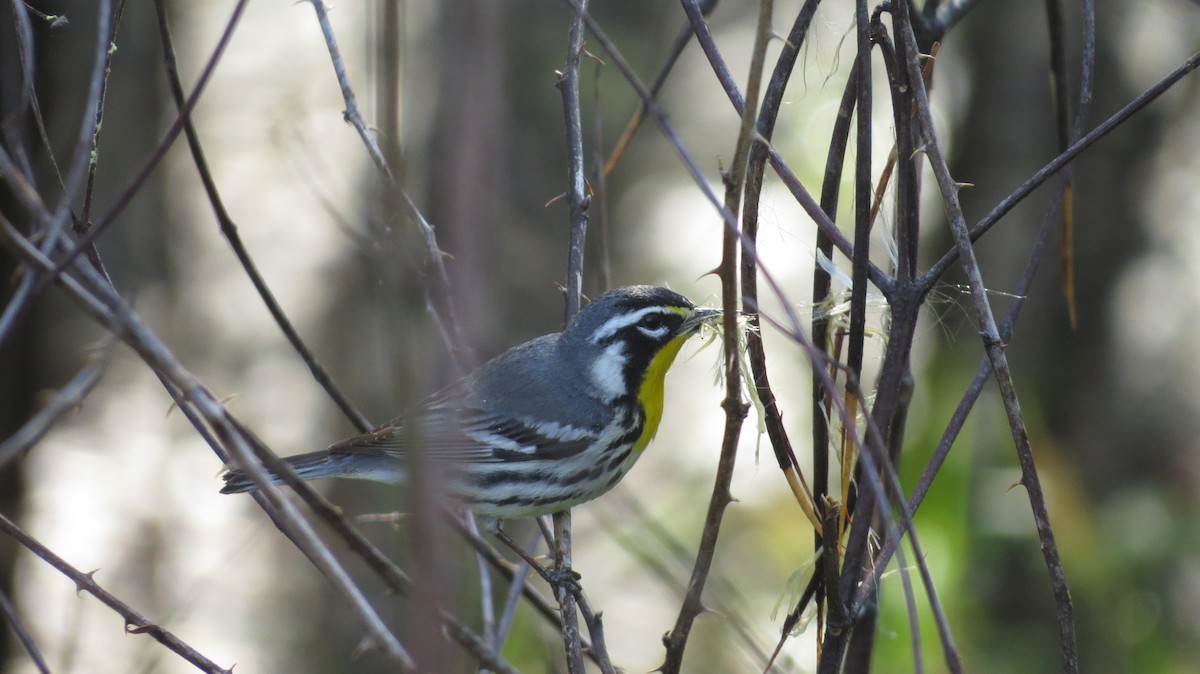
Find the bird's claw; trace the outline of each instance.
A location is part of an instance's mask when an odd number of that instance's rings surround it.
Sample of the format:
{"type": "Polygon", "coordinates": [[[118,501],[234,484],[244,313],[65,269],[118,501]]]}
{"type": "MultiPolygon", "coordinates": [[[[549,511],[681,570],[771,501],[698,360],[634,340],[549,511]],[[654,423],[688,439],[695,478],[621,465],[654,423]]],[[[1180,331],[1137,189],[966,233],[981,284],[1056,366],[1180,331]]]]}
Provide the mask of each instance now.
{"type": "Polygon", "coordinates": [[[582,587],[580,583],[581,575],[573,569],[569,568],[561,569],[537,565],[536,570],[539,576],[554,588],[562,588],[567,590],[573,594],[577,594],[582,591],[582,587]]]}

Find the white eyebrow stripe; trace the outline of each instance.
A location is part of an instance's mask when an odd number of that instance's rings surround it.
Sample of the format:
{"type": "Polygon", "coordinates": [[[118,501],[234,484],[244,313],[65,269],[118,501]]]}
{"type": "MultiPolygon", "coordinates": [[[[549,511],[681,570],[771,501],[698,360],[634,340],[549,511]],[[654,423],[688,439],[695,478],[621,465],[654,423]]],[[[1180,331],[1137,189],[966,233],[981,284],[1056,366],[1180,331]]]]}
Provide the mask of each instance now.
{"type": "Polygon", "coordinates": [[[591,338],[591,342],[598,344],[610,337],[623,328],[636,323],[645,316],[652,313],[659,313],[667,315],[682,313],[682,308],[675,309],[662,306],[650,306],[631,313],[616,316],[610,319],[597,330],[591,338]]]}

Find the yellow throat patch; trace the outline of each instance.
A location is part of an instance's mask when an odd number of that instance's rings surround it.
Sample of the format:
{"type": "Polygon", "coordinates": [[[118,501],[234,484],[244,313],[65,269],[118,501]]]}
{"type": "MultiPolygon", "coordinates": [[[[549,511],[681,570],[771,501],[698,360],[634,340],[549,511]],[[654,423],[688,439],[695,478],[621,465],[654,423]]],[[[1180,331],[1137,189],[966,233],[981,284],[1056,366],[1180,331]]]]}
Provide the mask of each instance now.
{"type": "Polygon", "coordinates": [[[638,394],[638,399],[645,413],[645,420],[642,432],[633,446],[633,453],[640,454],[655,436],[662,418],[664,403],[665,376],[684,343],[692,335],[688,334],[676,337],[662,347],[655,355],[645,373],[638,394]]]}

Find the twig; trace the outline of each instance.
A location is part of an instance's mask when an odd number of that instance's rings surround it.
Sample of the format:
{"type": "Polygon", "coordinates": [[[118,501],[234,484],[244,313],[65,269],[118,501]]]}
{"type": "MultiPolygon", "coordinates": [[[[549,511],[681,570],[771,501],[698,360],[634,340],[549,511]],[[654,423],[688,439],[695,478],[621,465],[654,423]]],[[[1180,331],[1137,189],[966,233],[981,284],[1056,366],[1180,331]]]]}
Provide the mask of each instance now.
{"type": "Polygon", "coordinates": [[[323,0],[310,0],[322,30],[346,108],[343,113],[344,119],[356,129],[376,167],[381,171],[389,184],[400,191],[403,205],[425,239],[430,259],[439,283],[437,289],[426,287],[427,309],[435,321],[459,370],[463,372],[468,371],[471,359],[460,331],[447,273],[443,261],[445,254],[439,247],[433,228],[420,212],[403,186],[398,184],[376,137],[374,130],[365,123],[359,110],[356,98],[323,0]]]}
{"type": "Polygon", "coordinates": [[[0,611],[12,629],[18,640],[22,645],[41,674],[51,674],[51,670],[35,640],[21,619],[15,607],[4,592],[0,590],[0,611]]]}
{"type": "MultiPolygon", "coordinates": [[[[861,381],[866,325],[867,266],[869,261],[872,133],[871,128],[872,107],[871,58],[872,45],[869,34],[869,17],[865,0],[855,0],[856,71],[854,194],[854,254],[851,258],[851,293],[846,364],[849,374],[844,388],[852,406],[865,393],[856,388],[861,381]]],[[[826,587],[826,601],[830,606],[830,625],[834,643],[827,643],[820,659],[818,671],[826,674],[842,666],[842,658],[846,657],[848,671],[861,671],[864,664],[869,664],[877,617],[875,602],[867,601],[862,621],[839,627],[833,623],[835,616],[848,610],[835,604],[847,602],[839,588],[826,587]],[[838,647],[848,639],[847,655],[843,656],[838,647]]],[[[876,512],[878,494],[872,490],[861,490],[861,477],[867,462],[851,460],[850,446],[842,449],[842,469],[844,477],[852,466],[859,488],[851,496],[843,476],[843,521],[854,515],[845,549],[844,562],[839,580],[843,584],[856,582],[866,551],[876,512]]],[[[835,534],[827,533],[825,549],[830,549],[829,541],[838,540],[835,534]]],[[[830,555],[823,560],[829,574],[830,555]]]]}
{"type": "MultiPolygon", "coordinates": [[[[193,160],[220,229],[249,279],[282,333],[308,367],[315,380],[360,432],[366,432],[373,427],[359,409],[352,403],[301,337],[295,327],[287,316],[262,276],[240,237],[237,226],[226,209],[210,170],[197,132],[189,114],[183,117],[185,134],[193,160]]],[[[175,52],[164,0],[154,0],[161,42],[164,52],[164,62],[172,95],[181,114],[184,114],[184,94],[177,67],[175,52]]]]}
{"type": "Polygon", "coordinates": [[[605,169],[603,123],[601,87],[603,68],[603,62],[596,58],[593,81],[592,102],[592,142],[593,170],[590,184],[592,199],[595,203],[599,233],[598,265],[599,287],[604,288],[610,287],[611,275],[610,224],[608,214],[607,185],[607,175],[605,169]]]}
{"type": "MultiPolygon", "coordinates": [[[[35,84],[33,34],[32,23],[23,8],[25,4],[22,0],[13,0],[11,11],[14,22],[12,26],[15,38],[18,63],[20,70],[20,85],[11,89],[17,91],[18,97],[16,101],[9,101],[10,108],[4,118],[0,120],[0,128],[6,135],[11,134],[15,135],[16,127],[21,121],[27,110],[31,108],[36,97],[35,84]]],[[[45,15],[34,9],[34,13],[45,19],[45,15]]]]}
{"type": "MultiPolygon", "coordinates": [[[[566,282],[565,323],[569,324],[578,312],[581,304],[588,203],[584,162],[579,77],[579,65],[583,49],[584,17],[587,11],[587,0],[580,0],[570,24],[566,62],[557,82],[562,97],[565,121],[568,170],[567,202],[569,207],[569,237],[566,282]]],[[[568,668],[570,674],[584,674],[575,592],[568,583],[560,583],[554,589],[560,605],[559,611],[562,622],[562,635],[568,668]]],[[[571,512],[567,509],[554,514],[554,563],[556,572],[561,575],[571,574],[571,512]]]]}
{"type": "Polygon", "coordinates": [[[78,406],[98,382],[103,373],[108,361],[107,354],[98,354],[91,358],[67,384],[60,389],[40,411],[0,444],[0,469],[35,445],[61,418],[78,406]]]}
{"type": "MultiPolygon", "coordinates": [[[[1058,143],[1057,152],[1063,152],[1077,136],[1076,128],[1072,123],[1071,115],[1070,84],[1066,61],[1066,31],[1061,0],[1046,0],[1045,5],[1050,51],[1050,77],[1053,96],[1055,128],[1058,143]]],[[[1069,322],[1072,330],[1077,329],[1078,321],[1074,282],[1074,225],[1072,201],[1073,183],[1071,166],[1064,168],[1063,174],[1068,177],[1061,210],[1062,222],[1061,261],[1061,291],[1066,302],[1069,322]]]]}
{"type": "MultiPolygon", "coordinates": [[[[883,364],[875,381],[875,398],[869,412],[888,447],[888,456],[876,459],[892,473],[900,459],[906,417],[913,386],[910,361],[921,303],[912,282],[919,225],[917,202],[919,168],[912,156],[913,137],[912,104],[906,71],[896,60],[908,46],[902,43],[894,48],[879,17],[881,9],[876,9],[865,26],[866,2],[857,4],[858,63],[869,63],[872,46],[878,44],[887,72],[895,130],[894,148],[900,158],[896,167],[896,255],[890,259],[896,285],[888,299],[890,312],[886,321],[888,333],[883,364]]],[[[891,517],[889,510],[875,511],[877,495],[873,490],[857,490],[845,505],[855,513],[848,540],[838,596],[827,596],[827,601],[853,602],[853,589],[869,566],[864,569],[876,516],[891,517]]],[[[871,170],[864,170],[864,155],[870,156],[872,143],[863,139],[869,130],[870,91],[863,88],[867,73],[859,71],[856,105],[860,145],[857,153],[856,198],[856,253],[868,244],[873,218],[871,211],[871,170]]],[[[843,665],[849,672],[869,668],[872,657],[878,601],[873,597],[853,604],[856,617],[843,665]]],[[[910,515],[901,530],[910,532],[918,567],[935,620],[950,672],[961,672],[960,660],[915,532],[910,531],[910,515]]],[[[906,561],[900,558],[899,569],[904,600],[910,618],[909,625],[915,668],[920,671],[923,666],[915,601],[906,561]]],[[[848,368],[861,367],[861,352],[855,350],[866,336],[857,332],[852,294],[848,368]]],[[[838,634],[820,665],[825,672],[837,665],[837,654],[845,635],[838,634]]],[[[852,281],[852,292],[866,281],[861,274],[852,281]]],[[[895,482],[891,485],[898,500],[903,505],[902,491],[895,482]]],[[[880,540],[888,540],[890,530],[877,533],[880,540]]],[[[859,476],[866,468],[866,462],[854,468],[859,476]]],[[[861,326],[865,329],[865,293],[861,326]]]]}
{"type": "Polygon", "coordinates": [[[156,624],[112,594],[103,589],[94,579],[95,572],[85,573],[78,570],[20,528],[4,515],[0,513],[0,530],[72,580],[79,591],[86,591],[125,619],[125,631],[130,634],[146,634],[202,671],[214,674],[232,674],[232,670],[221,667],[166,629],[156,624]]]}
{"type": "MultiPolygon", "coordinates": [[[[1012,377],[994,316],[958,198],[960,187],[952,178],[935,133],[926,90],[920,75],[921,70],[915,53],[909,52],[906,64],[918,104],[916,108],[928,157],[944,200],[951,229],[974,300],[983,342],[1000,388],[1022,471],[1022,482],[1027,490],[1044,558],[1051,580],[1057,608],[1064,668],[1068,672],[1078,672],[1078,658],[1074,632],[1074,616],[1066,576],[1058,553],[1012,377]]],[[[896,14],[897,38],[915,46],[915,37],[908,19],[908,4],[900,0],[896,14]]]]}
{"type": "Polygon", "coordinates": [[[592,645],[589,651],[593,653],[600,669],[603,674],[618,674],[612,663],[608,653],[604,634],[601,614],[594,611],[586,595],[581,592],[577,598],[578,608],[591,637],[592,645]]]}
{"type": "MultiPolygon", "coordinates": [[[[1019,203],[1047,180],[1068,165],[1086,149],[1115,129],[1159,97],[1182,79],[1200,67],[1200,52],[1196,52],[1178,67],[1154,85],[1149,88],[1049,162],[1002,200],[970,230],[970,241],[976,241],[986,233],[1019,203]]],[[[922,276],[922,285],[927,289],[931,288],[958,259],[962,252],[953,247],[922,276]]]]}
{"type": "MultiPolygon", "coordinates": [[[[584,19],[588,30],[637,94],[647,104],[647,109],[697,187],[720,216],[723,227],[736,233],[740,240],[743,255],[758,255],[754,243],[746,238],[739,228],[737,220],[715,193],[691,153],[684,144],[665,113],[638,77],[622,54],[590,15],[585,14],[584,19]]],[[[773,293],[781,302],[789,326],[795,330],[801,329],[800,318],[779,282],[768,269],[760,264],[760,273],[773,293]]],[[[772,151],[772,165],[793,194],[807,194],[794,174],[781,161],[775,162],[776,154],[772,151]]],[[[703,23],[703,17],[699,7],[693,0],[682,0],[691,21],[703,23]]],[[[833,223],[825,218],[832,236],[849,250],[849,244],[833,223]]],[[[735,90],[729,94],[736,107],[740,112],[742,104],[741,94],[735,90]]],[[[887,280],[878,269],[874,268],[882,283],[887,284],[887,280]]],[[[577,0],[565,0],[573,7],[577,7],[577,0]]]]}
{"type": "MultiPolygon", "coordinates": [[[[786,431],[781,412],[767,373],[766,356],[756,312],[758,305],[758,261],[754,255],[743,254],[741,261],[742,304],[751,326],[746,333],[746,347],[754,384],[763,411],[766,430],[778,465],[801,507],[815,512],[815,504],[786,431]]],[[[762,101],[756,127],[758,138],[751,148],[747,170],[742,221],[742,229],[747,239],[756,243],[759,226],[759,207],[769,146],[788,82],[818,6],[817,0],[807,0],[798,12],[773,71],[762,101]]]]}
{"type": "MultiPolygon", "coordinates": [[[[413,593],[413,583],[410,577],[385,555],[345,518],[341,510],[326,499],[307,482],[299,478],[287,463],[274,454],[235,419],[229,420],[255,452],[255,457],[286,484],[322,519],[345,541],[350,551],[362,558],[376,575],[394,592],[403,597],[413,593]]],[[[493,648],[440,605],[437,609],[438,621],[460,645],[496,673],[513,673],[513,669],[493,648]]],[[[469,542],[475,540],[487,547],[477,535],[473,535],[459,518],[451,516],[450,520],[469,542]]],[[[493,550],[493,556],[487,559],[495,567],[504,570],[493,550]]],[[[553,611],[547,611],[552,618],[553,611]]]]}
{"type": "MultiPolygon", "coordinates": [[[[950,418],[939,442],[922,473],[909,499],[909,512],[916,513],[946,458],[991,372],[990,359],[985,355],[980,362],[975,375],[950,418]]],[[[999,329],[1002,341],[1009,344],[1018,318],[1043,257],[1044,250],[1049,240],[1067,184],[1067,176],[1061,173],[1058,188],[1045,215],[1022,276],[1013,293],[1014,298],[999,329]]],[[[1090,104],[1094,64],[1094,9],[1091,0],[1085,0],[1085,51],[1081,80],[1080,104],[1072,134],[1077,136],[1085,120],[1090,104]]],[[[860,590],[860,597],[870,585],[878,583],[879,577],[894,551],[897,542],[888,540],[875,558],[876,568],[860,590]]]]}
{"type": "MultiPolygon", "coordinates": [[[[714,483],[692,573],[674,627],[664,638],[665,654],[661,672],[675,674],[681,670],[684,654],[695,618],[704,610],[702,595],[714,557],[725,511],[733,499],[730,490],[740,433],[748,408],[742,397],[742,385],[739,361],[739,293],[737,253],[742,239],[735,227],[724,227],[723,231],[722,256],[719,271],[722,284],[725,397],[722,404],[726,416],[725,425],[714,483]]],[[[755,37],[748,77],[747,92],[730,172],[726,177],[725,209],[735,216],[739,212],[751,146],[756,140],[756,117],[767,43],[771,37],[772,0],[760,0],[755,37]]]]}
{"type": "Polygon", "coordinates": [[[314,9],[326,43],[346,107],[343,118],[354,127],[362,139],[372,159],[389,181],[393,181],[393,175],[382,150],[380,148],[373,132],[365,123],[358,108],[356,97],[351,86],[342,56],[323,0],[310,0],[314,9]]]}
{"type": "Polygon", "coordinates": [[[425,241],[441,295],[442,312],[435,311],[434,296],[432,289],[426,291],[427,308],[434,319],[459,369],[466,372],[470,363],[469,351],[462,336],[456,308],[450,291],[451,287],[444,260],[447,255],[439,246],[434,227],[424,216],[417,207],[406,190],[400,187],[403,204],[409,217],[417,226],[425,241]]]}
{"type": "MultiPolygon", "coordinates": [[[[857,55],[845,85],[831,134],[830,145],[827,152],[821,192],[820,208],[832,218],[836,216],[843,168],[849,141],[850,126],[856,99],[858,68],[857,55]]],[[[812,377],[812,436],[813,494],[815,503],[822,506],[829,491],[830,456],[829,397],[836,394],[831,390],[827,391],[821,381],[822,374],[816,371],[819,366],[814,362],[812,377]]],[[[813,264],[812,322],[811,339],[814,346],[824,358],[829,358],[827,350],[832,341],[831,324],[828,313],[821,309],[831,300],[832,280],[830,273],[821,264],[813,264]]],[[[815,243],[816,253],[832,261],[833,242],[822,230],[818,230],[815,243]]],[[[818,609],[817,618],[819,630],[822,626],[827,592],[826,585],[818,583],[813,593],[818,609]]],[[[802,616],[804,596],[785,622],[784,633],[789,633],[802,616]]],[[[825,554],[817,558],[814,578],[822,576],[825,554]]],[[[825,545],[825,537],[818,533],[814,538],[814,549],[819,552],[825,545]]],[[[839,540],[836,533],[829,540],[839,540]]]]}
{"type": "MultiPolygon", "coordinates": [[[[771,147],[768,157],[773,170],[823,234],[847,257],[853,257],[852,244],[834,223],[830,216],[824,212],[775,149],[771,147]]],[[[744,105],[744,99],[718,50],[696,0],[680,0],[697,36],[697,40],[736,112],[741,115],[744,105]]],[[[869,265],[869,275],[873,283],[886,294],[890,286],[890,279],[874,264],[869,265]]],[[[654,104],[649,109],[666,133],[665,115],[654,104]]],[[[675,151],[687,160],[691,158],[678,146],[675,151]]],[[[638,82],[634,88],[645,97],[644,89],[638,82]]],[[[619,59],[613,59],[619,68],[623,62],[619,59]]],[[[703,191],[708,185],[698,183],[703,191]]],[[[716,201],[715,196],[709,196],[710,201],[716,201]]],[[[674,134],[667,134],[670,141],[674,134]]],[[[630,71],[626,77],[634,77],[630,71]]]]}
{"type": "MultiPolygon", "coordinates": [[[[61,273],[54,276],[88,312],[134,349],[160,375],[180,407],[192,407],[211,428],[225,449],[232,448],[238,464],[256,478],[266,483],[259,498],[273,507],[267,510],[287,532],[300,538],[293,540],[343,593],[380,646],[397,665],[411,669],[411,659],[387,629],[346,573],[292,504],[283,499],[262,466],[251,458],[252,454],[219,401],[182,367],[167,348],[102,278],[89,266],[76,264],[73,269],[85,283],[61,273]]],[[[29,263],[48,271],[53,267],[50,261],[20,235],[4,217],[0,216],[0,229],[15,250],[29,263]]],[[[218,455],[227,458],[219,448],[218,455]]]]}
{"type": "MultiPolygon", "coordinates": [[[[108,85],[113,57],[117,53],[116,37],[125,6],[125,0],[119,0],[108,39],[110,46],[105,55],[104,62],[104,73],[99,94],[94,111],[95,119],[86,186],[84,190],[84,201],[82,211],[74,227],[76,234],[84,234],[88,228],[95,183],[100,154],[99,141],[102,128],[108,85]]],[[[95,268],[112,283],[94,244],[88,246],[86,254],[95,268]]]]}
{"type": "MultiPolygon", "coordinates": [[[[58,203],[52,210],[43,205],[41,196],[33,186],[32,176],[20,171],[0,146],[0,177],[5,178],[14,192],[37,217],[34,222],[39,228],[42,239],[40,250],[44,255],[52,254],[64,232],[71,213],[71,206],[83,185],[91,158],[89,149],[96,130],[95,117],[85,114],[82,119],[72,155],[73,159],[64,182],[63,191],[58,203]]],[[[98,108],[103,89],[104,69],[110,45],[111,19],[111,0],[101,0],[97,5],[96,43],[84,111],[98,108]]],[[[21,315],[48,284],[47,278],[29,268],[18,291],[0,323],[0,343],[4,342],[15,327],[21,315]]],[[[26,86],[32,101],[36,101],[33,79],[27,79],[26,86]]],[[[13,12],[19,14],[23,11],[21,6],[14,6],[13,12]]],[[[25,54],[31,60],[33,54],[25,54]]]]}
{"type": "MultiPolygon", "coordinates": [[[[497,650],[502,647],[503,642],[498,637],[496,618],[496,611],[492,579],[487,560],[481,553],[476,553],[475,559],[480,580],[480,614],[482,624],[480,628],[481,636],[489,645],[497,650]]],[[[479,535],[478,524],[473,514],[469,512],[465,514],[466,525],[473,535],[479,535]]]]}
{"type": "MultiPolygon", "coordinates": [[[[144,186],[149,176],[162,160],[183,129],[184,122],[190,115],[212,75],[229,42],[249,0],[239,0],[226,26],[218,43],[190,95],[154,152],[103,216],[97,220],[85,235],[79,238],[74,248],[57,260],[50,277],[56,276],[69,267],[80,253],[84,252],[115,220],[144,186]]],[[[39,290],[51,281],[42,278],[39,290]]]]}
{"type": "MultiPolygon", "coordinates": [[[[651,97],[656,99],[682,53],[694,34],[689,22],[684,22],[668,50],[666,60],[648,90],[651,97]]],[[[601,180],[611,172],[624,153],[629,143],[644,119],[649,107],[647,101],[643,99],[613,149],[607,161],[601,162],[601,169],[598,175],[601,180]]],[[[718,0],[704,0],[699,10],[706,18],[718,5],[718,0]]]]}
{"type": "MultiPolygon", "coordinates": [[[[499,650],[506,641],[512,626],[521,597],[528,590],[527,577],[530,570],[524,559],[517,559],[515,568],[509,576],[509,586],[500,618],[494,631],[492,647],[499,650]]],[[[540,531],[535,530],[527,548],[529,556],[533,556],[541,539],[540,531]]],[[[542,614],[551,620],[557,618],[552,611],[546,611],[542,614]]],[[[530,590],[529,596],[541,599],[540,595],[533,594],[530,590]]],[[[476,553],[482,557],[484,553],[476,553]]]]}

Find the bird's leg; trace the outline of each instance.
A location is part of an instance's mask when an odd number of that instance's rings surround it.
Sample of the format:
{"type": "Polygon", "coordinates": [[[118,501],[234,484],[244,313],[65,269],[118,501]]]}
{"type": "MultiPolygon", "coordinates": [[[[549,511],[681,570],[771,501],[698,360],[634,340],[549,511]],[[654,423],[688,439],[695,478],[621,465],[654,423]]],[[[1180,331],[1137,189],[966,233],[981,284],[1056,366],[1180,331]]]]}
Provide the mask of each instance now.
{"type": "Polygon", "coordinates": [[[580,575],[572,569],[559,570],[545,567],[534,559],[527,553],[500,527],[499,522],[485,522],[485,528],[490,529],[496,537],[513,551],[544,580],[553,587],[557,588],[563,586],[567,587],[572,593],[578,595],[582,589],[579,583],[580,575]]]}

